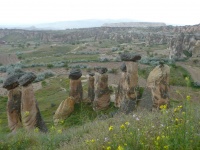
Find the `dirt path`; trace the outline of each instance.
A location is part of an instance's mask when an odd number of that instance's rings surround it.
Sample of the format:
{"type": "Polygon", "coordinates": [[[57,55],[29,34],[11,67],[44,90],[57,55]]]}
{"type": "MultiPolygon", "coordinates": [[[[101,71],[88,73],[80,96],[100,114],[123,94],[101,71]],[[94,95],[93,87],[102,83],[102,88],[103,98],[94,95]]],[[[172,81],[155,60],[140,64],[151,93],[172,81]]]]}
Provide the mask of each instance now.
{"type": "Polygon", "coordinates": [[[200,82],[200,68],[198,67],[191,66],[179,63],[176,64],[184,68],[189,72],[191,76],[195,83],[196,82],[200,82]]]}

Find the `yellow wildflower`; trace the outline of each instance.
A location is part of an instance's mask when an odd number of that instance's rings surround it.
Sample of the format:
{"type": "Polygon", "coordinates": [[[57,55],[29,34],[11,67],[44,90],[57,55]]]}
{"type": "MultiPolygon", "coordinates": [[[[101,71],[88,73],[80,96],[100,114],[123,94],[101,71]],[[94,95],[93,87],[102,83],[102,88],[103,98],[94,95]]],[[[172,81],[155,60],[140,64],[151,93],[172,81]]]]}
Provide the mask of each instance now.
{"type": "Polygon", "coordinates": [[[125,125],[129,126],[131,124],[129,122],[125,122],[125,125]]]}
{"type": "Polygon", "coordinates": [[[111,150],[111,147],[109,146],[105,149],[107,150],[111,150]]]}
{"type": "Polygon", "coordinates": [[[169,146],[167,145],[163,147],[165,148],[164,149],[168,150],[169,148],[169,146]]]}
{"type": "Polygon", "coordinates": [[[39,131],[40,130],[36,127],[34,130],[34,132],[38,133],[39,131]]]}
{"type": "Polygon", "coordinates": [[[109,131],[112,131],[113,130],[113,126],[110,126],[109,129],[109,131]]]}
{"type": "Polygon", "coordinates": [[[30,112],[29,111],[25,111],[24,114],[25,118],[27,116],[29,116],[30,112]]]}
{"type": "Polygon", "coordinates": [[[94,143],[96,141],[93,139],[92,138],[91,143],[94,143]]]}
{"type": "Polygon", "coordinates": [[[161,104],[160,109],[163,110],[167,109],[167,105],[162,105],[161,104]]]}
{"type": "Polygon", "coordinates": [[[191,100],[191,96],[188,95],[186,98],[189,102],[191,100]]]}
{"type": "Polygon", "coordinates": [[[57,133],[61,134],[62,132],[63,131],[59,129],[58,131],[57,129],[57,133]]]}
{"type": "Polygon", "coordinates": [[[124,148],[123,147],[119,145],[117,149],[118,150],[124,150],[124,148]]]}
{"type": "Polygon", "coordinates": [[[64,120],[60,120],[60,122],[59,120],[60,124],[64,124],[64,120]]]}
{"type": "Polygon", "coordinates": [[[188,81],[189,81],[189,77],[185,77],[185,80],[188,81]]]}
{"type": "Polygon", "coordinates": [[[53,131],[55,130],[55,126],[51,126],[50,130],[53,131]]]}
{"type": "Polygon", "coordinates": [[[160,136],[157,136],[156,140],[158,140],[156,141],[160,140],[160,136]]]}
{"type": "Polygon", "coordinates": [[[85,144],[89,144],[89,140],[84,141],[87,143],[85,144]]]}
{"type": "Polygon", "coordinates": [[[120,127],[121,129],[125,129],[125,127],[123,123],[120,127]]]}

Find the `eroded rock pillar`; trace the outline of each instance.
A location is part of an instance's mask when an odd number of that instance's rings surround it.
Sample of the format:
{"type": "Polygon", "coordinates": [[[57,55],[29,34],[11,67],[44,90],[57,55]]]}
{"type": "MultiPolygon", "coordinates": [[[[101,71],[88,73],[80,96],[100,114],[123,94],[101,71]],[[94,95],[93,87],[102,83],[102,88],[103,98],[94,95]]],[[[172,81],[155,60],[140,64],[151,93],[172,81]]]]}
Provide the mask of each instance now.
{"type": "Polygon", "coordinates": [[[20,76],[19,83],[22,87],[22,91],[21,106],[22,121],[24,128],[28,130],[28,131],[34,129],[34,128],[38,128],[39,130],[43,132],[47,132],[47,128],[41,116],[39,108],[36,100],[35,97],[32,84],[30,83],[35,80],[36,76],[32,73],[26,73],[26,74],[21,77],[20,76]]]}
{"type": "Polygon", "coordinates": [[[96,110],[100,110],[108,108],[110,103],[110,91],[108,87],[108,75],[106,74],[107,70],[107,68],[102,67],[98,67],[96,68],[95,69],[95,84],[94,82],[95,90],[95,96],[93,104],[93,109],[96,110]]]}
{"type": "Polygon", "coordinates": [[[7,111],[8,122],[8,126],[12,132],[16,132],[18,128],[21,128],[22,127],[21,116],[21,92],[19,87],[17,87],[17,88],[9,90],[8,93],[7,111]]]}
{"type": "Polygon", "coordinates": [[[139,96],[138,85],[138,65],[137,60],[141,60],[141,56],[137,54],[124,53],[122,54],[121,55],[121,60],[124,61],[123,65],[121,66],[122,74],[121,72],[121,77],[119,82],[118,89],[116,93],[116,104],[115,104],[118,108],[119,106],[121,110],[127,113],[128,113],[132,111],[136,108],[137,104],[137,97],[139,96]]]}
{"type": "Polygon", "coordinates": [[[56,111],[53,117],[54,123],[56,125],[61,121],[67,118],[74,110],[75,99],[72,97],[68,97],[67,99],[62,101],[56,111]]]}
{"type": "Polygon", "coordinates": [[[24,72],[20,70],[15,70],[11,75],[10,73],[6,79],[3,84],[3,88],[7,89],[8,91],[8,95],[7,110],[8,126],[12,132],[16,132],[18,128],[22,127],[21,116],[21,89],[17,86],[19,86],[18,80],[23,74],[24,76],[24,72]]]}
{"type": "Polygon", "coordinates": [[[150,73],[147,80],[147,87],[151,89],[153,105],[153,108],[159,109],[161,105],[167,105],[168,108],[169,106],[169,84],[170,68],[169,66],[164,64],[160,64],[160,65],[155,67],[150,73]]]}
{"type": "Polygon", "coordinates": [[[80,69],[72,69],[70,72],[69,76],[70,80],[70,91],[69,96],[74,97],[76,103],[78,103],[82,101],[83,99],[83,92],[81,80],[80,77],[81,79],[82,74],[80,69]]]}

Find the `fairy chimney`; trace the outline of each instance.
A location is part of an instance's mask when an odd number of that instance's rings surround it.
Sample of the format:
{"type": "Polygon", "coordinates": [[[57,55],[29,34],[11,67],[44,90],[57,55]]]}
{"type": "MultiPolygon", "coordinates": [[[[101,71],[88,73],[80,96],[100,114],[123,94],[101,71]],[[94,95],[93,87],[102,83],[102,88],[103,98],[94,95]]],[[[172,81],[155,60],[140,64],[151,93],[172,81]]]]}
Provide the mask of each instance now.
{"type": "Polygon", "coordinates": [[[108,108],[108,107],[110,103],[110,91],[108,87],[108,75],[106,74],[107,70],[107,68],[103,67],[96,67],[95,70],[96,71],[95,74],[95,81],[94,85],[95,89],[95,96],[93,104],[93,109],[96,110],[100,110],[108,108]]]}
{"type": "Polygon", "coordinates": [[[159,64],[161,65],[156,66],[150,73],[147,79],[147,87],[151,89],[153,105],[153,108],[158,109],[159,109],[161,105],[167,105],[168,108],[169,106],[169,85],[170,67],[168,65],[161,63],[159,64]]]}
{"type": "Polygon", "coordinates": [[[47,132],[47,128],[41,116],[39,108],[36,100],[35,97],[32,84],[31,83],[35,80],[36,76],[36,75],[30,72],[22,76],[21,76],[19,80],[18,79],[19,85],[23,86],[22,87],[22,92],[21,105],[21,109],[22,121],[23,125],[28,131],[34,129],[34,128],[38,128],[41,132],[47,132]]]}
{"type": "Polygon", "coordinates": [[[53,117],[54,123],[56,125],[58,125],[59,122],[67,118],[74,110],[75,99],[72,97],[68,97],[67,99],[62,101],[56,111],[53,117]]]}
{"type": "Polygon", "coordinates": [[[124,61],[124,62],[121,67],[120,67],[122,71],[121,76],[116,94],[115,106],[118,107],[120,107],[121,110],[127,113],[131,112],[132,111],[136,108],[137,100],[139,93],[137,90],[138,86],[138,65],[137,61],[141,59],[141,56],[137,54],[124,53],[119,56],[121,56],[121,60],[124,61]]]}
{"type": "Polygon", "coordinates": [[[8,76],[4,82],[2,87],[8,90],[8,95],[7,110],[8,126],[12,132],[16,132],[18,128],[22,127],[21,116],[21,91],[19,87],[17,86],[19,85],[18,80],[23,74],[24,76],[24,72],[18,70],[18,71],[13,72],[13,73],[8,75],[8,76]]]}
{"type": "Polygon", "coordinates": [[[81,80],[82,73],[80,69],[72,69],[70,72],[69,76],[70,82],[70,91],[69,96],[73,97],[75,98],[75,102],[78,103],[82,101],[83,99],[83,92],[81,80]]]}

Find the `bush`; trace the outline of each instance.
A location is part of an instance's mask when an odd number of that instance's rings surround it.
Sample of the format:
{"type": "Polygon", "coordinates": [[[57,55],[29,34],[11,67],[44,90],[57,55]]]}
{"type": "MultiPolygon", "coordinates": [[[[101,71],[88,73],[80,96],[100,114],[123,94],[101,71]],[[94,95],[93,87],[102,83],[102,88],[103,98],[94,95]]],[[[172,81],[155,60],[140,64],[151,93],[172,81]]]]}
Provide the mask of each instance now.
{"type": "Polygon", "coordinates": [[[0,77],[0,83],[3,83],[4,82],[4,78],[0,77]]]}
{"type": "Polygon", "coordinates": [[[50,68],[48,69],[55,67],[51,64],[47,64],[47,68],[50,68]]]}
{"type": "Polygon", "coordinates": [[[6,72],[6,66],[0,66],[0,72],[6,72]]]}
{"type": "Polygon", "coordinates": [[[56,74],[51,71],[46,71],[42,73],[39,73],[37,76],[37,77],[34,82],[37,82],[42,81],[47,78],[51,77],[55,75],[56,74]]]}

